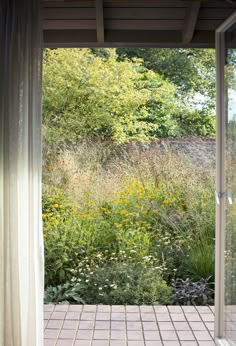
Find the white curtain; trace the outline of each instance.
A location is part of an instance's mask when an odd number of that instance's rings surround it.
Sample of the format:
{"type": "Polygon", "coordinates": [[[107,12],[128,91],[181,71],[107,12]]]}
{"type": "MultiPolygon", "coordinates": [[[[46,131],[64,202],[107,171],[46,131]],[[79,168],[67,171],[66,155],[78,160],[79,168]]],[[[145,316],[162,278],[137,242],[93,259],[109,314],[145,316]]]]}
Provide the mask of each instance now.
{"type": "Polygon", "coordinates": [[[0,0],[0,346],[43,346],[43,243],[41,219],[41,59],[40,0],[0,0]]]}

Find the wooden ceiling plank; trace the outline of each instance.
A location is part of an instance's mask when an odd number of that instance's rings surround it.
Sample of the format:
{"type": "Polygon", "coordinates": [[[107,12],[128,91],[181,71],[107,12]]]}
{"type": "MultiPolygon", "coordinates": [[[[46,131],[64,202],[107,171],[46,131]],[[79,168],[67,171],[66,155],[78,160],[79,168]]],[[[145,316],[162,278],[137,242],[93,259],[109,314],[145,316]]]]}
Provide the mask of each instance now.
{"type": "MultiPolygon", "coordinates": [[[[108,7],[117,8],[184,8],[188,7],[188,1],[178,0],[142,0],[104,0],[104,8],[108,7]]],[[[69,1],[65,1],[55,0],[56,1],[48,0],[41,0],[42,7],[62,8],[69,7],[67,8],[73,7],[71,8],[80,7],[94,7],[94,0],[69,1]]],[[[234,7],[229,3],[224,0],[206,0],[202,2],[202,7],[205,8],[223,8],[221,9],[229,8],[229,9],[234,7]]]]}
{"type": "Polygon", "coordinates": [[[198,17],[201,21],[201,19],[205,20],[214,19],[219,19],[223,20],[225,19],[233,13],[234,9],[232,8],[223,8],[225,9],[219,8],[207,8],[201,7],[201,8],[199,12],[199,17],[198,17]]]}
{"type": "Polygon", "coordinates": [[[171,12],[169,8],[150,8],[145,7],[141,8],[105,8],[104,11],[104,18],[107,19],[184,19],[185,15],[185,8],[173,8],[173,12],[172,10],[171,12]]]}
{"type": "Polygon", "coordinates": [[[42,11],[42,18],[45,19],[92,19],[96,20],[96,13],[95,8],[43,8],[42,11]]]}
{"type": "Polygon", "coordinates": [[[116,30],[181,30],[183,21],[181,20],[106,20],[104,21],[105,25],[105,29],[116,30]]]}
{"type": "Polygon", "coordinates": [[[97,41],[100,43],[104,43],[104,13],[103,4],[103,0],[97,0],[95,1],[96,7],[96,18],[97,36],[97,41]]]}
{"type": "Polygon", "coordinates": [[[186,17],[184,21],[184,26],[182,36],[182,40],[183,44],[187,44],[191,42],[194,35],[195,28],[197,23],[199,13],[201,4],[200,1],[195,1],[191,3],[190,3],[188,8],[186,12],[186,17]]]}
{"type": "MultiPolygon", "coordinates": [[[[83,31],[77,30],[44,30],[44,47],[55,47],[117,47],[164,47],[173,48],[182,47],[182,31],[162,31],[164,32],[156,31],[131,31],[107,30],[107,40],[102,45],[96,41],[96,31],[87,30],[83,31]]],[[[186,46],[191,47],[205,48],[214,47],[215,39],[214,31],[204,32],[200,31],[196,31],[193,41],[186,46]]]]}
{"type": "Polygon", "coordinates": [[[96,20],[44,20],[43,23],[43,29],[46,30],[89,30],[96,29],[96,20]]]}

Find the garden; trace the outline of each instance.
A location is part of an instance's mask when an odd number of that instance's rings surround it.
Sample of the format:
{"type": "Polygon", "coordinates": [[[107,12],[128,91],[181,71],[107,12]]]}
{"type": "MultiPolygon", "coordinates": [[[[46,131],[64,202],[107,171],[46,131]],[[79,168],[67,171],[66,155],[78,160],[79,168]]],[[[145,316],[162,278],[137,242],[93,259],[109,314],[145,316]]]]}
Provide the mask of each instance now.
{"type": "Polygon", "coordinates": [[[43,222],[45,253],[45,303],[112,304],[160,304],[205,305],[214,303],[214,247],[215,213],[214,190],[215,170],[214,155],[209,155],[206,143],[211,143],[214,151],[215,119],[211,101],[212,89],[209,65],[214,73],[213,51],[207,49],[205,59],[193,50],[122,50],[57,49],[44,51],[43,160],[43,222]],[[193,74],[190,85],[188,76],[175,71],[170,75],[163,62],[170,65],[178,59],[183,62],[185,58],[193,74]],[[202,75],[198,74],[200,61],[205,63],[202,75]],[[168,138],[174,138],[180,145],[176,148],[168,138]],[[203,95],[196,102],[195,95],[203,95]],[[202,107],[199,100],[204,100],[202,107]]]}

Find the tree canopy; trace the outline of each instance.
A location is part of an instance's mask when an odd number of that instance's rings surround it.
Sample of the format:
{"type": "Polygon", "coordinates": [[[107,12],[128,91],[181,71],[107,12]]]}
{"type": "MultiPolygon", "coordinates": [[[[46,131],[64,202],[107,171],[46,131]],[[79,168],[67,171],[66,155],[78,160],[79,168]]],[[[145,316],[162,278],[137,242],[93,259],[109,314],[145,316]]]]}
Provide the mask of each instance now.
{"type": "Polygon", "coordinates": [[[187,81],[187,74],[182,63],[175,65],[173,57],[159,58],[159,63],[154,58],[158,55],[155,50],[149,49],[146,53],[149,57],[140,55],[143,50],[137,50],[137,54],[133,52],[131,57],[125,50],[105,49],[86,49],[45,49],[44,60],[43,91],[44,95],[43,110],[43,124],[44,136],[46,140],[75,142],[85,137],[98,137],[104,139],[110,139],[117,142],[123,142],[132,139],[146,140],[155,137],[181,136],[187,134],[189,130],[192,135],[210,135],[214,133],[214,118],[207,108],[199,110],[189,107],[180,95],[180,91],[192,93],[203,90],[202,94],[206,95],[204,85],[198,86],[197,74],[190,77],[191,81],[187,81]],[[173,76],[170,71],[179,66],[180,71],[173,76]],[[169,61],[169,76],[164,67],[164,60],[167,67],[169,61]]]}

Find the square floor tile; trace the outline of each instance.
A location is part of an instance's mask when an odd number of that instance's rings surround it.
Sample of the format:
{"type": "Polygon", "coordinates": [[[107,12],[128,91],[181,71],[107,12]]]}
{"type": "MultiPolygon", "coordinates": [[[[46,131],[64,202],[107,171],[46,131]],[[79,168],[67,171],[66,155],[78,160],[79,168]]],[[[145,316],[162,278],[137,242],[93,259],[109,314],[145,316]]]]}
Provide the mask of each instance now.
{"type": "Polygon", "coordinates": [[[168,313],[168,310],[166,306],[158,305],[154,305],[154,309],[156,313],[168,313]]]}
{"type": "MultiPolygon", "coordinates": [[[[139,322],[127,321],[127,330],[142,330],[142,326],[141,322],[139,322]]],[[[144,322],[148,324],[151,323],[153,322],[151,322],[144,322]]]]}
{"type": "Polygon", "coordinates": [[[79,329],[87,329],[85,330],[89,329],[93,329],[94,327],[94,323],[96,322],[92,321],[80,321],[79,324],[79,329]]]}
{"type": "Polygon", "coordinates": [[[145,346],[161,346],[164,344],[160,341],[145,341],[145,346]]]}
{"type": "Polygon", "coordinates": [[[125,322],[121,321],[111,321],[111,329],[114,330],[126,330],[126,326],[125,322]]]}
{"type": "Polygon", "coordinates": [[[177,331],[189,331],[190,329],[190,327],[188,323],[186,322],[174,322],[174,326],[177,331]]]}
{"type": "Polygon", "coordinates": [[[212,314],[203,313],[205,314],[201,314],[201,317],[204,322],[214,322],[214,318],[215,319],[213,314],[211,313],[212,314]]]}
{"type": "Polygon", "coordinates": [[[95,329],[106,330],[110,329],[110,321],[96,321],[95,324],[95,329]]]}
{"type": "Polygon", "coordinates": [[[206,327],[203,322],[191,322],[190,320],[189,324],[192,330],[197,331],[204,330],[202,331],[206,330],[206,327]]]}
{"type": "MultiPolygon", "coordinates": [[[[159,329],[162,330],[175,330],[174,325],[172,322],[158,322],[159,329]]],[[[182,321],[181,323],[183,323],[182,321]]]]}
{"type": "Polygon", "coordinates": [[[59,305],[55,305],[54,311],[60,312],[64,312],[68,310],[69,306],[68,304],[57,304],[59,305]]]}
{"type": "Polygon", "coordinates": [[[181,341],[181,346],[197,346],[198,345],[196,341],[181,341]]]}
{"type": "Polygon", "coordinates": [[[54,320],[64,320],[66,315],[66,312],[52,312],[51,316],[50,318],[54,320]]]}
{"type": "Polygon", "coordinates": [[[62,329],[59,336],[59,339],[75,339],[76,334],[76,330],[70,330],[62,329]]]}
{"type": "Polygon", "coordinates": [[[69,305],[68,311],[77,311],[81,312],[83,309],[83,305],[69,305]]]}
{"type": "Polygon", "coordinates": [[[140,331],[127,331],[127,336],[128,340],[141,340],[139,341],[143,340],[143,333],[140,331]]]}
{"type": "Polygon", "coordinates": [[[167,341],[173,341],[178,340],[177,335],[175,331],[160,331],[162,339],[162,340],[167,341]]]}
{"type": "Polygon", "coordinates": [[[91,313],[83,312],[81,314],[81,320],[90,321],[94,320],[95,318],[95,313],[91,313]]]}
{"type": "Polygon", "coordinates": [[[73,320],[65,320],[62,327],[64,329],[68,329],[73,330],[77,329],[79,325],[79,321],[73,320]]]}
{"type": "Polygon", "coordinates": [[[96,315],[96,320],[109,321],[111,316],[111,315],[110,313],[98,312],[96,315]]]}
{"type": "Polygon", "coordinates": [[[97,305],[84,305],[83,310],[83,312],[96,312],[97,310],[97,305]]]}
{"type": "Polygon", "coordinates": [[[163,313],[157,313],[156,316],[157,321],[160,322],[158,321],[162,322],[171,321],[170,316],[169,314],[163,313]]]}
{"type": "Polygon", "coordinates": [[[157,322],[142,322],[143,328],[144,330],[157,331],[158,329],[158,327],[157,322]]]}
{"type": "Polygon", "coordinates": [[[211,309],[207,306],[196,306],[196,308],[200,314],[211,313],[211,309]]]}
{"type": "Polygon", "coordinates": [[[156,340],[160,340],[160,333],[157,331],[144,331],[144,339],[147,340],[153,341],[156,340]]]}
{"type": "Polygon", "coordinates": [[[210,341],[212,340],[211,336],[208,331],[195,331],[193,332],[198,342],[199,341],[210,341]]]}
{"type": "Polygon", "coordinates": [[[126,335],[126,331],[118,330],[111,330],[111,337],[110,335],[111,340],[125,340],[127,336],[126,335]]]}
{"type": "Polygon", "coordinates": [[[126,316],[125,313],[120,312],[122,313],[116,312],[112,312],[111,315],[111,320],[118,321],[124,321],[126,320],[126,316]]]}
{"type": "Polygon", "coordinates": [[[184,313],[196,313],[197,312],[195,307],[193,306],[182,306],[182,311],[183,309],[184,313]]]}
{"type": "Polygon", "coordinates": [[[186,330],[184,331],[177,331],[177,334],[180,341],[195,341],[195,338],[192,332],[190,331],[186,331],[186,330]]]}
{"type": "Polygon", "coordinates": [[[156,321],[156,318],[154,313],[141,313],[141,320],[144,321],[156,321]]]}
{"type": "Polygon", "coordinates": [[[172,313],[170,314],[172,321],[176,322],[177,321],[186,321],[185,315],[182,313],[172,313]]]}
{"type": "Polygon", "coordinates": [[[175,306],[168,306],[168,309],[170,313],[183,313],[183,311],[181,307],[177,305],[175,306]]]}
{"type": "Polygon", "coordinates": [[[177,341],[163,341],[163,345],[166,346],[180,346],[180,343],[177,341]]]}
{"type": "Polygon", "coordinates": [[[79,320],[80,318],[80,312],[70,311],[71,312],[67,312],[65,318],[67,320],[79,320]]]}
{"type": "Polygon", "coordinates": [[[52,329],[61,329],[61,328],[63,324],[63,320],[49,320],[47,326],[47,328],[52,329]]]}
{"type": "Polygon", "coordinates": [[[111,307],[108,305],[98,305],[97,308],[97,312],[104,312],[109,313],[111,311],[111,307]]]}
{"type": "Polygon", "coordinates": [[[127,321],[140,321],[141,319],[140,314],[138,313],[126,313],[126,317],[127,321]]]}
{"type": "Polygon", "coordinates": [[[54,310],[55,306],[54,304],[45,304],[43,310],[45,311],[52,312],[54,310]]]}
{"type": "Polygon", "coordinates": [[[60,329],[45,329],[44,334],[44,338],[49,339],[57,339],[59,335],[60,331],[60,329]]]}
{"type": "Polygon", "coordinates": [[[194,313],[186,313],[185,315],[188,321],[195,322],[200,322],[202,321],[199,315],[200,314],[194,313]]]}
{"type": "Polygon", "coordinates": [[[111,311],[114,312],[119,312],[124,313],[125,311],[125,306],[121,305],[112,305],[111,307],[111,311]]]}
{"type": "Polygon", "coordinates": [[[44,311],[43,316],[44,316],[44,320],[48,320],[51,316],[52,312],[48,311],[44,311]]]}
{"type": "Polygon", "coordinates": [[[139,306],[135,306],[127,305],[126,308],[126,312],[129,313],[129,312],[132,313],[139,313],[140,311],[139,306]]]}
{"type": "Polygon", "coordinates": [[[87,340],[91,340],[93,335],[93,330],[84,330],[82,329],[77,331],[76,339],[87,340]]]}
{"type": "Polygon", "coordinates": [[[109,340],[110,336],[110,330],[94,330],[94,332],[93,339],[95,340],[99,339],[98,340],[102,339],[103,340],[109,340]]]}
{"type": "Polygon", "coordinates": [[[142,305],[140,306],[140,310],[143,314],[143,312],[146,313],[154,313],[154,311],[153,306],[148,306],[142,305]]]}

